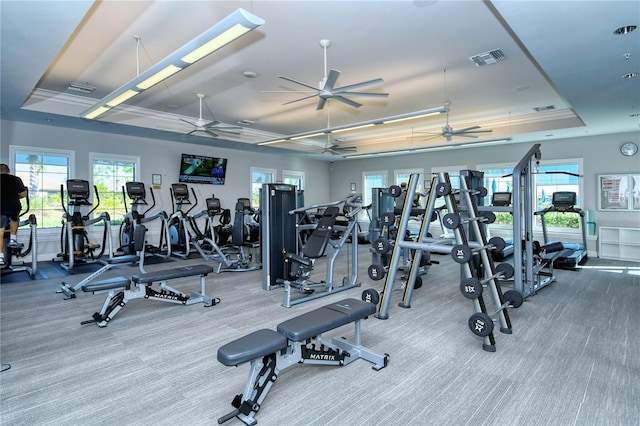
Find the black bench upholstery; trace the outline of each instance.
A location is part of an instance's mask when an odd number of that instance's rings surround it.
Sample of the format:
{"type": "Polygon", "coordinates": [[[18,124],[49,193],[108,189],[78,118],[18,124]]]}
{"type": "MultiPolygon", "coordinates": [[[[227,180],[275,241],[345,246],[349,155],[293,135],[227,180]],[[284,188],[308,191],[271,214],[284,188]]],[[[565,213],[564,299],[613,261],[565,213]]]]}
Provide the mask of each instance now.
{"type": "Polygon", "coordinates": [[[388,355],[375,352],[360,345],[360,321],[375,313],[378,306],[358,299],[348,298],[316,309],[283,322],[277,326],[277,331],[266,329],[260,329],[224,345],[218,349],[217,360],[227,366],[237,366],[247,362],[251,363],[249,377],[245,385],[245,392],[236,396],[232,403],[234,410],[218,419],[219,424],[236,417],[247,425],[257,425],[255,417],[266,397],[281,371],[294,365],[307,363],[314,364],[342,366],[361,358],[374,364],[372,368],[377,371],[387,366],[388,355]],[[323,333],[350,323],[355,323],[354,343],[349,342],[345,339],[329,339],[322,337],[323,333]]]}
{"type": "Polygon", "coordinates": [[[269,329],[260,329],[225,345],[218,350],[217,358],[223,365],[230,366],[236,366],[260,357],[281,351],[287,347],[287,339],[281,334],[269,329]]]}
{"type": "Polygon", "coordinates": [[[345,300],[322,307],[286,321],[277,326],[277,331],[292,341],[296,342],[300,342],[306,339],[314,337],[322,333],[358,320],[363,319],[376,312],[376,306],[358,299],[345,299],[345,300]]]}
{"type": "Polygon", "coordinates": [[[163,281],[199,275],[206,275],[213,272],[214,270],[213,266],[202,264],[189,266],[168,269],[141,274],[136,274],[131,277],[132,281],[137,284],[149,284],[160,281],[163,281]]]}
{"type": "Polygon", "coordinates": [[[85,292],[97,292],[120,288],[125,289],[129,289],[131,281],[129,278],[123,277],[115,277],[108,279],[102,280],[90,283],[82,286],[82,290],[85,292]]]}

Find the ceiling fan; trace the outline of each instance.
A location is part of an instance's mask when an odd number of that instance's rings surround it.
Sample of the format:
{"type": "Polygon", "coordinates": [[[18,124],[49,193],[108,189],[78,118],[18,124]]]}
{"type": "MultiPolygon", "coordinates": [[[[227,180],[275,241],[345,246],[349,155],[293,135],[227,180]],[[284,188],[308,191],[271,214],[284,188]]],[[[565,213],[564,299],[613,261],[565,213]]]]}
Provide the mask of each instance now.
{"type": "Polygon", "coordinates": [[[319,42],[324,51],[324,76],[323,80],[319,82],[318,88],[295,79],[280,75],[278,77],[282,79],[310,89],[305,91],[301,90],[297,91],[265,91],[265,93],[313,93],[309,95],[283,104],[285,105],[316,97],[320,97],[316,109],[317,110],[322,110],[329,99],[334,99],[356,108],[361,107],[360,103],[348,98],[347,96],[386,98],[389,93],[357,92],[355,90],[384,83],[383,79],[379,78],[349,85],[338,87],[334,87],[341,73],[339,70],[331,69],[327,74],[327,49],[331,44],[330,40],[324,39],[319,42]]]}
{"type": "Polygon", "coordinates": [[[343,139],[335,139],[332,141],[329,134],[327,138],[327,143],[321,153],[328,153],[332,155],[342,155],[346,153],[354,152],[358,151],[356,146],[342,146],[338,143],[343,141],[343,139]]]}
{"type": "MultiPolygon", "coordinates": [[[[449,125],[449,109],[450,103],[445,101],[444,105],[447,109],[446,116],[446,123],[441,132],[439,133],[427,133],[433,135],[425,140],[428,140],[440,137],[444,137],[447,141],[451,141],[455,137],[459,137],[478,138],[477,134],[486,133],[490,133],[493,131],[491,129],[479,130],[482,126],[473,126],[455,130],[449,125]]],[[[418,133],[426,133],[424,132],[415,132],[418,133]]]]}
{"type": "MultiPolygon", "coordinates": [[[[215,132],[219,132],[233,134],[240,134],[241,132],[235,130],[242,130],[243,127],[227,125],[217,120],[208,121],[204,120],[202,114],[203,100],[205,96],[204,94],[197,94],[199,101],[199,118],[194,122],[182,119],[180,120],[194,126],[194,129],[186,134],[189,135],[199,132],[208,134],[209,136],[216,137],[220,136],[215,132]]],[[[212,116],[214,115],[209,111],[212,116]]]]}

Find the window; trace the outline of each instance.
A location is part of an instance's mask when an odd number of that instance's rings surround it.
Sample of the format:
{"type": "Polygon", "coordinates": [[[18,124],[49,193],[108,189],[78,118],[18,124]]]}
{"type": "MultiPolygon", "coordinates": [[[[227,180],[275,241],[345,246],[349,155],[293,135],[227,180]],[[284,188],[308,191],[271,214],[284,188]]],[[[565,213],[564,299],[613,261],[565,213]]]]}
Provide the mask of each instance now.
{"type": "MultiPolygon", "coordinates": [[[[580,160],[559,160],[555,161],[545,161],[544,165],[538,167],[535,177],[535,209],[539,211],[551,206],[553,193],[560,191],[575,192],[577,198],[576,207],[580,207],[581,203],[581,181],[579,177],[567,174],[570,173],[578,175],[582,169],[580,160]]],[[[554,212],[545,215],[545,222],[548,228],[556,228],[556,230],[575,231],[580,229],[580,218],[578,214],[570,213],[560,213],[554,212]]],[[[540,216],[536,216],[536,225],[541,226],[540,216]]]]}
{"type": "MultiPolygon", "coordinates": [[[[404,181],[408,185],[410,178],[410,174],[419,174],[417,183],[416,188],[416,193],[423,193],[423,181],[425,180],[424,169],[419,169],[403,169],[394,171],[394,179],[396,185],[401,185],[404,181]]],[[[422,206],[425,204],[419,195],[414,198],[414,202],[415,202],[422,206]]]]}
{"type": "Polygon", "coordinates": [[[21,178],[29,191],[30,214],[35,214],[37,222],[39,228],[52,228],[61,226],[61,219],[63,212],[61,197],[61,184],[66,186],[66,182],[73,174],[72,165],[74,161],[74,155],[72,151],[68,151],[14,146],[10,146],[10,157],[14,163],[9,165],[13,173],[21,178]]]}
{"type": "MultiPolygon", "coordinates": [[[[577,208],[580,204],[582,183],[578,177],[569,175],[563,172],[579,174],[582,167],[580,160],[559,160],[555,161],[545,161],[544,166],[539,166],[534,176],[534,189],[533,194],[535,198],[534,204],[537,212],[550,206],[553,193],[557,191],[575,192],[577,196],[577,208]]],[[[512,173],[514,165],[496,164],[478,165],[478,169],[484,171],[484,184],[488,191],[487,199],[490,204],[492,194],[496,192],[512,192],[512,176],[502,177],[512,173]]],[[[548,228],[555,228],[555,230],[574,231],[580,229],[580,217],[576,214],[550,213],[545,216],[545,222],[548,228]]],[[[496,221],[493,225],[511,225],[513,221],[510,213],[496,213],[496,221]]],[[[541,227],[540,216],[535,216],[535,227],[541,227]]]]}
{"type": "Polygon", "coordinates": [[[282,179],[283,183],[292,185],[296,186],[298,190],[304,190],[305,185],[305,173],[301,171],[282,170],[282,179]]]}
{"type": "Polygon", "coordinates": [[[436,167],[432,168],[431,172],[434,176],[441,172],[445,172],[449,174],[450,179],[452,188],[459,189],[460,187],[459,174],[460,176],[460,170],[466,170],[468,166],[464,165],[458,166],[436,167]]]}
{"type": "MultiPolygon", "coordinates": [[[[514,165],[500,164],[493,164],[489,165],[478,165],[478,169],[484,171],[484,182],[483,186],[487,189],[487,195],[484,199],[485,201],[485,205],[490,205],[494,193],[499,192],[507,192],[512,193],[512,187],[513,179],[510,175],[513,171],[514,165]]],[[[508,225],[512,226],[513,222],[513,217],[511,213],[503,212],[495,212],[496,220],[493,225],[508,225]]]]}
{"type": "Polygon", "coordinates": [[[112,224],[120,224],[126,212],[125,202],[129,201],[124,199],[122,189],[126,182],[136,181],[139,167],[139,157],[133,157],[115,156],[91,153],[91,157],[93,185],[98,189],[98,195],[94,194],[93,202],[95,206],[99,195],[100,205],[96,211],[97,215],[103,212],[109,213],[112,224]]]}
{"type": "Polygon", "coordinates": [[[251,207],[259,209],[260,205],[260,194],[263,184],[268,183],[275,183],[276,169],[265,169],[252,167],[250,168],[251,178],[251,207]]]}
{"type": "Polygon", "coordinates": [[[363,179],[363,205],[367,206],[372,203],[372,188],[387,188],[387,171],[369,171],[362,173],[363,179]]]}

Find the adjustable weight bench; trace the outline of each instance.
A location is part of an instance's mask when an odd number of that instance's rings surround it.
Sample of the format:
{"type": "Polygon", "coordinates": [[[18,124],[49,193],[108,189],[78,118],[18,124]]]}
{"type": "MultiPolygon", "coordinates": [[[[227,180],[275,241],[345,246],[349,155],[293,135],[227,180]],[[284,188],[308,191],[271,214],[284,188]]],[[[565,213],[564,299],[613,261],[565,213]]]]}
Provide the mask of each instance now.
{"type": "Polygon", "coordinates": [[[93,319],[82,322],[82,324],[95,323],[100,327],[105,327],[125,305],[129,300],[142,298],[186,305],[202,302],[207,307],[214,306],[220,302],[220,298],[213,298],[205,294],[205,277],[215,269],[211,266],[204,264],[181,267],[146,273],[135,274],[130,279],[126,277],[117,277],[87,284],[82,287],[83,292],[99,293],[108,292],[107,297],[100,311],[93,314],[93,319]],[[168,281],[191,277],[199,275],[201,288],[199,292],[192,292],[190,296],[166,284],[168,281]],[[159,289],[152,288],[155,283],[159,283],[159,289]],[[135,284],[131,290],[131,282],[135,284]]]}
{"type": "Polygon", "coordinates": [[[280,323],[275,331],[268,329],[260,329],[218,348],[217,360],[227,366],[236,366],[250,361],[250,372],[242,394],[236,395],[231,404],[236,409],[218,419],[219,425],[235,416],[247,425],[254,425],[258,423],[254,417],[259,410],[268,392],[275,382],[280,371],[299,363],[343,366],[361,358],[374,364],[372,368],[377,371],[387,366],[390,355],[375,352],[361,345],[360,321],[375,313],[377,309],[376,305],[353,298],[349,298],[314,310],[280,323]],[[322,337],[323,333],[350,323],[354,323],[355,329],[353,343],[340,339],[334,338],[330,340],[322,337]]]}

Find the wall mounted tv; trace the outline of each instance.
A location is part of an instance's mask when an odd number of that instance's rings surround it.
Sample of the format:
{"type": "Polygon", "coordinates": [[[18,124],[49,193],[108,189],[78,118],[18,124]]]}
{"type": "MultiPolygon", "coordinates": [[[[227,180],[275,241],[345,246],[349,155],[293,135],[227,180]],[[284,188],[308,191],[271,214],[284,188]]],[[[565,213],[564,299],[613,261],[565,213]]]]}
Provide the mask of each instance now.
{"type": "Polygon", "coordinates": [[[182,154],[180,166],[179,182],[190,183],[197,183],[223,185],[225,181],[227,163],[227,159],[198,155],[182,154]]]}

